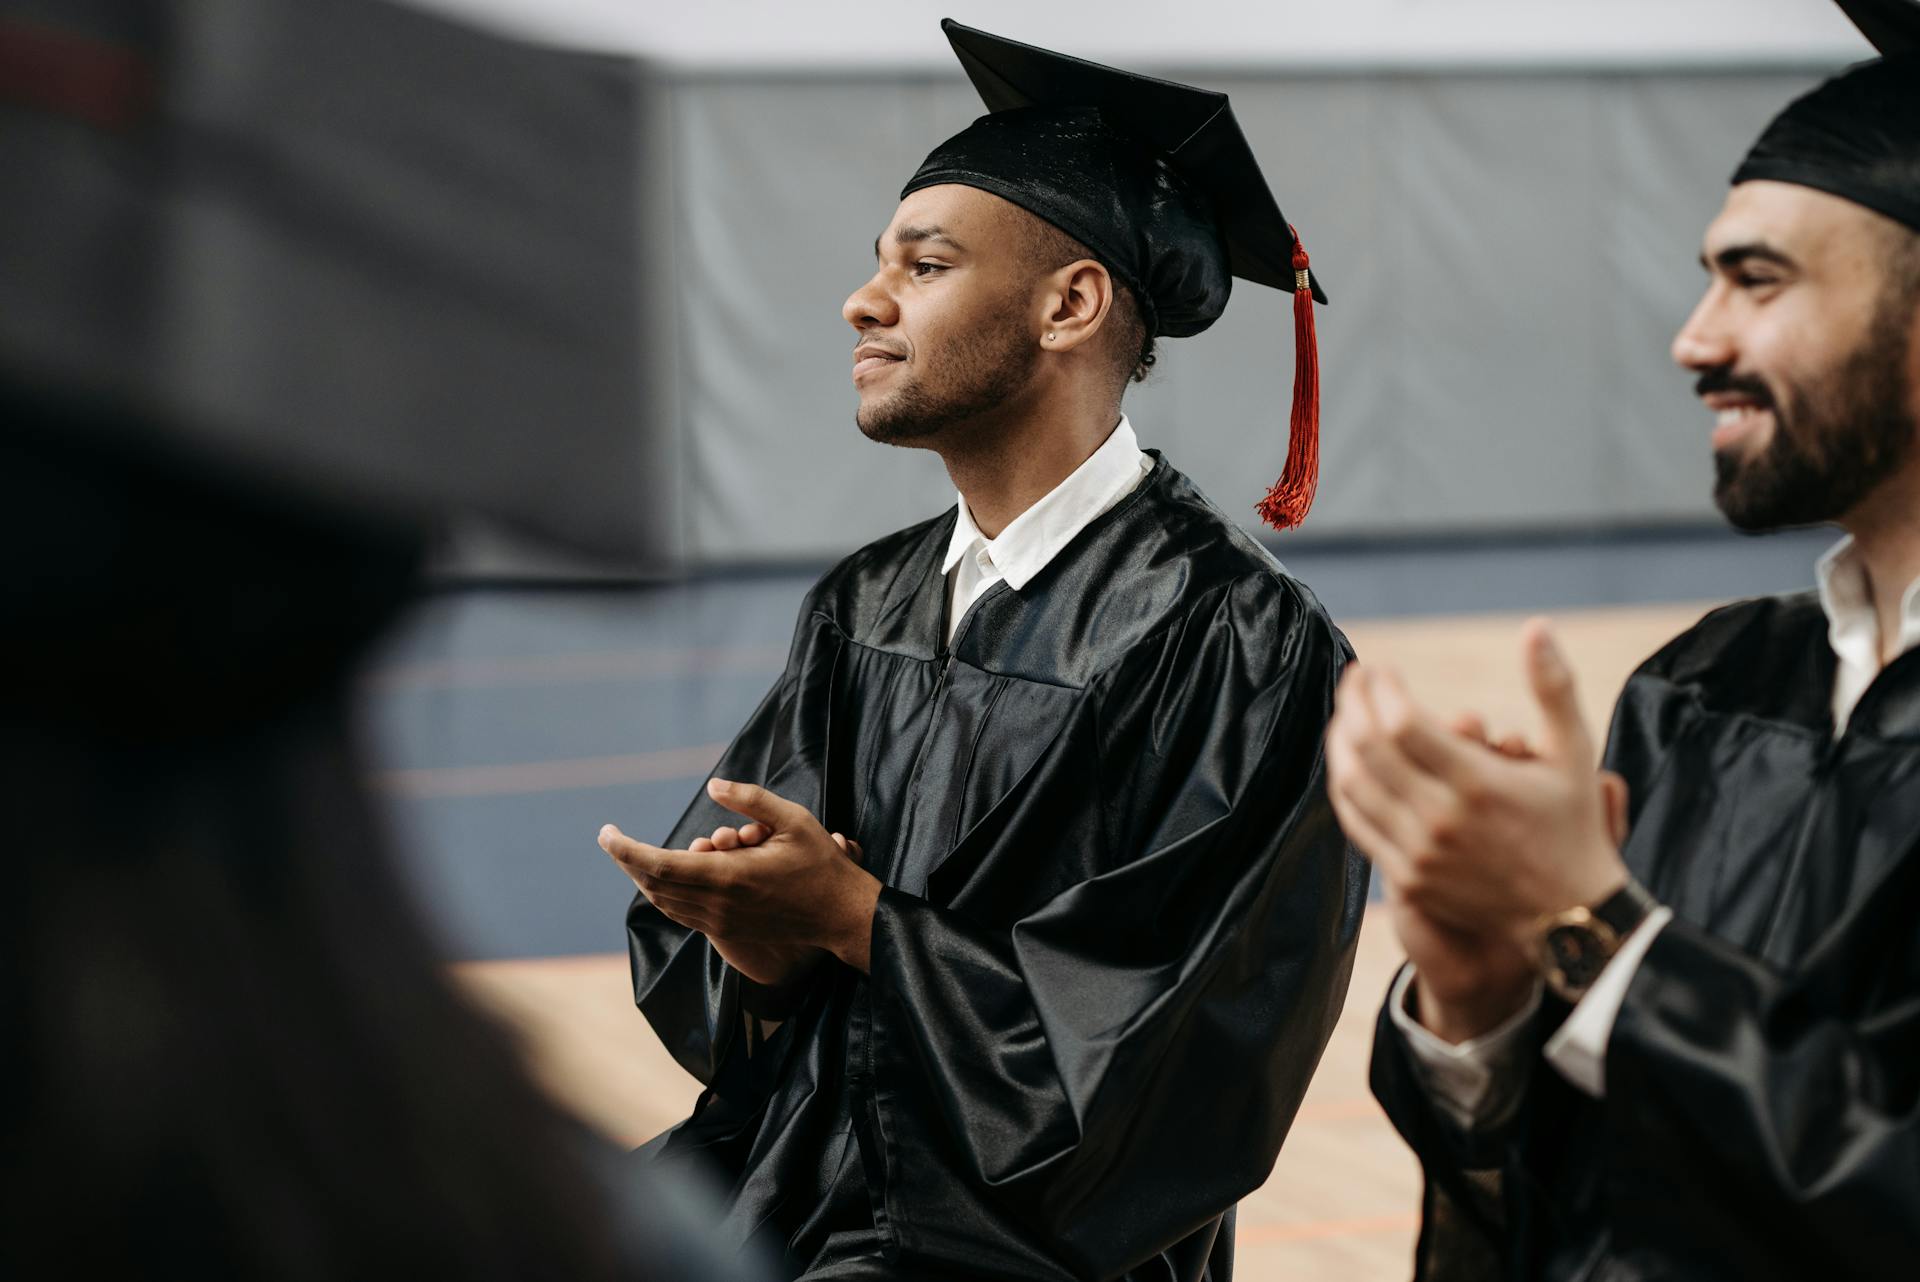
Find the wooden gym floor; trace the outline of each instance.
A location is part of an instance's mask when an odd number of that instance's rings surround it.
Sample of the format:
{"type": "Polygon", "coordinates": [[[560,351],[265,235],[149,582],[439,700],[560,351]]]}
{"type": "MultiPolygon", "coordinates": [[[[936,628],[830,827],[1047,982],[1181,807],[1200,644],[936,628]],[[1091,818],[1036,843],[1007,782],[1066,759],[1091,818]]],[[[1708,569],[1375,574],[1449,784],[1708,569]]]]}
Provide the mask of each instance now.
{"type": "MultiPolygon", "coordinates": [[[[1401,957],[1387,921],[1377,908],[1369,910],[1346,1008],[1272,1177],[1241,1207],[1238,1277],[1246,1282],[1308,1279],[1317,1282],[1400,1282],[1409,1276],[1419,1194],[1418,1171],[1367,1092],[1366,1070],[1375,1012],[1401,957]]],[[[456,970],[463,984],[521,1035],[534,1069],[555,1095],[617,1141],[635,1145],[687,1114],[697,1086],[673,1063],[632,1005],[624,954],[604,954],[462,963],[456,970]]],[[[1361,660],[1398,667],[1418,696],[1440,711],[1479,710],[1498,731],[1534,728],[1519,668],[1517,636],[1523,615],[1483,615],[1474,617],[1401,619],[1348,626],[1361,660]]],[[[1558,612],[1553,618],[1579,677],[1582,699],[1599,738],[1614,697],[1633,666],[1707,609],[1701,604],[1558,612]]]]}

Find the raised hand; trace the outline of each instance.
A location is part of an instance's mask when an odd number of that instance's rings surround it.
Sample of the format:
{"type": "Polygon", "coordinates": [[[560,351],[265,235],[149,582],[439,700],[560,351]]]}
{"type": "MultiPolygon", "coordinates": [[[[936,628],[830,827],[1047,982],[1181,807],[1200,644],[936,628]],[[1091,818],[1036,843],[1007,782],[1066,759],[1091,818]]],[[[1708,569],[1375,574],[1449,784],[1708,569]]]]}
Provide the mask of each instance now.
{"type": "MultiPolygon", "coordinates": [[[[824,949],[811,946],[792,946],[775,941],[749,942],[737,939],[709,936],[710,941],[723,960],[744,976],[768,987],[787,988],[803,979],[827,955],[824,949]]],[[[695,838],[688,847],[690,854],[737,850],[761,845],[772,835],[770,829],[758,823],[750,823],[738,828],[723,825],[709,837],[695,838]]],[[[834,832],[831,839],[856,863],[863,863],[863,853],[858,843],[834,832]]]]}
{"type": "Polygon", "coordinates": [[[1625,788],[1616,776],[1596,776],[1593,744],[1575,700],[1571,673],[1543,623],[1535,620],[1523,633],[1523,665],[1546,727],[1537,748],[1512,739],[1489,744],[1484,728],[1471,718],[1447,727],[1415,703],[1396,676],[1357,665],[1342,682],[1328,736],[1330,794],[1348,836],[1380,868],[1402,943],[1419,972],[1423,1022],[1453,1040],[1483,1032],[1525,1002],[1534,974],[1522,942],[1541,915],[1578,904],[1598,903],[1627,879],[1617,846],[1624,836],[1625,788]]]}
{"type": "Polygon", "coordinates": [[[678,852],[631,840],[610,824],[601,830],[600,845],[625,869],[647,900],[672,920],[706,935],[729,964],[757,982],[775,987],[791,983],[825,950],[862,970],[866,969],[873,910],[881,885],[859,867],[857,843],[825,831],[806,809],[755,786],[712,780],[708,792],[715,801],[755,821],[742,830],[724,828],[678,852]]]}
{"type": "MultiPolygon", "coordinates": [[[[1513,760],[1536,760],[1540,755],[1523,735],[1512,733],[1494,741],[1482,717],[1475,713],[1467,712],[1458,715],[1452,724],[1454,733],[1513,760]]],[[[1629,790],[1624,777],[1610,770],[1599,770],[1597,779],[1608,821],[1610,837],[1616,847],[1624,845],[1628,833],[1629,819],[1629,790]]]]}

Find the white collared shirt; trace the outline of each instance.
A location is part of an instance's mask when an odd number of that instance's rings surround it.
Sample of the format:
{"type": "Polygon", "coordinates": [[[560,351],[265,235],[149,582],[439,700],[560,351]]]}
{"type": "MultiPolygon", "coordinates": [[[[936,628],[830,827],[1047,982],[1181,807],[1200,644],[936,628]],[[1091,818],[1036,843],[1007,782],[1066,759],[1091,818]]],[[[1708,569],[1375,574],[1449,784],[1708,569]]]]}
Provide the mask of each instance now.
{"type": "MultiPolygon", "coordinates": [[[[1832,697],[1833,720],[1836,737],[1843,732],[1856,705],[1882,669],[1879,626],[1867,576],[1851,536],[1847,536],[1821,558],[1816,567],[1820,604],[1829,621],[1828,640],[1838,660],[1832,697]]],[[[1920,644],[1920,579],[1906,588],[1901,601],[1901,626],[1889,660],[1920,644]]]]}
{"type": "Polygon", "coordinates": [[[1130,421],[1123,415],[1104,443],[1064,480],[1014,519],[994,539],[988,539],[976,526],[963,495],[959,497],[956,523],[941,570],[950,577],[946,637],[949,645],[968,609],[993,586],[1003,580],[1018,593],[1085,528],[1131,493],[1152,469],[1154,461],[1140,449],[1130,421]]]}
{"type": "MultiPolygon", "coordinates": [[[[1405,965],[1389,994],[1389,1016],[1408,1041],[1436,1103],[1464,1129],[1496,1120],[1511,1105],[1525,1079],[1517,1060],[1517,1038],[1540,998],[1492,1033],[1457,1045],[1448,1044],[1418,1024],[1407,1007],[1414,968],[1405,965]]],[[[1832,693],[1834,734],[1842,734],[1855,708],[1883,667],[1877,618],[1865,569],[1849,535],[1823,556],[1816,567],[1820,604],[1829,621],[1828,639],[1838,661],[1832,693]]],[[[1611,1031],[1638,967],[1661,929],[1672,919],[1671,910],[1660,906],[1630,936],[1543,1049],[1544,1058],[1573,1085],[1598,1099],[1605,1096],[1605,1059],[1611,1031]]],[[[1888,662],[1920,644],[1920,579],[1908,586],[1901,600],[1901,627],[1888,662]]]]}

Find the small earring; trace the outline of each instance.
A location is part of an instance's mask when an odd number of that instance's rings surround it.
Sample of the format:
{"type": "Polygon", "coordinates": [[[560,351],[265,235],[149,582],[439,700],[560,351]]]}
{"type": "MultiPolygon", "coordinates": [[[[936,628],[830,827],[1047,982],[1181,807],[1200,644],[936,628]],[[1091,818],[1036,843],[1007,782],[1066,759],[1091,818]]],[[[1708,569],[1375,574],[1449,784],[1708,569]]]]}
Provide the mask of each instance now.
{"type": "Polygon", "coordinates": [[[1046,341],[1054,341],[1056,334],[1050,331],[1046,336],[1046,341]]]}

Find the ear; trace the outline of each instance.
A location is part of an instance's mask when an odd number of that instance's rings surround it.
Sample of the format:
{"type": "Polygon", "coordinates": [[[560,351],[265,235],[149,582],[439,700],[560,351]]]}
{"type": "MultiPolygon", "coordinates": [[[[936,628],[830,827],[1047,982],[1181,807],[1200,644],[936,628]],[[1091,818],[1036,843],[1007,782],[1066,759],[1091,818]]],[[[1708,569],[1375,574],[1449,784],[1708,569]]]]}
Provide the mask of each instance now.
{"type": "Polygon", "coordinates": [[[1102,327],[1112,307],[1115,288],[1107,269],[1096,261],[1084,259],[1068,264],[1052,273],[1042,294],[1040,347],[1044,350],[1058,352],[1072,350],[1092,340],[1102,327]]]}

